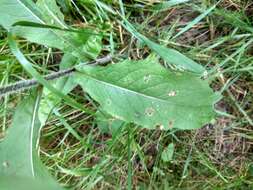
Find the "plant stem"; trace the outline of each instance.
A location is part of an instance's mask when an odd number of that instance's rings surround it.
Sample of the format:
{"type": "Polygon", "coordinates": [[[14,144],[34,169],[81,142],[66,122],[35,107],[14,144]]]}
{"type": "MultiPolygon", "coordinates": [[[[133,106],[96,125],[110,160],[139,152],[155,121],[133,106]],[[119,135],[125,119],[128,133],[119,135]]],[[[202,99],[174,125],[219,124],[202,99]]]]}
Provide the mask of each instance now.
{"type": "MultiPolygon", "coordinates": [[[[39,85],[39,82],[35,79],[31,79],[29,80],[25,80],[10,84],[6,86],[0,87],[0,98],[6,95],[8,95],[16,93],[20,91],[34,87],[39,85]]],[[[44,79],[48,81],[49,81],[64,77],[71,75],[72,73],[76,71],[76,66],[68,69],[58,71],[44,76],[44,79]]],[[[108,62],[113,58],[109,55],[104,57],[103,57],[91,62],[83,64],[83,63],[77,66],[85,65],[88,65],[103,64],[108,62]]]]}

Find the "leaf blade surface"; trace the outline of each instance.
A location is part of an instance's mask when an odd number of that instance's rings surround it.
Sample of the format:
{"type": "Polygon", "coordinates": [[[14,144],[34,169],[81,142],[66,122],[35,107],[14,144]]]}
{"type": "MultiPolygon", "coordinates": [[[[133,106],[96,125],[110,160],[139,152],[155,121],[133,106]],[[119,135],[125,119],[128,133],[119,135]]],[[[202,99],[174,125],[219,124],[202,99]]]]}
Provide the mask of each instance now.
{"type": "Polygon", "coordinates": [[[143,61],[126,61],[105,67],[97,67],[87,66],[80,68],[76,76],[77,83],[79,83],[85,91],[101,105],[103,110],[115,117],[124,121],[131,122],[141,125],[147,128],[153,129],[159,126],[164,129],[176,128],[183,129],[191,129],[198,128],[211,121],[214,117],[213,105],[217,101],[218,97],[209,86],[207,82],[200,79],[192,73],[171,72],[164,68],[155,61],[147,59],[143,61]]]}

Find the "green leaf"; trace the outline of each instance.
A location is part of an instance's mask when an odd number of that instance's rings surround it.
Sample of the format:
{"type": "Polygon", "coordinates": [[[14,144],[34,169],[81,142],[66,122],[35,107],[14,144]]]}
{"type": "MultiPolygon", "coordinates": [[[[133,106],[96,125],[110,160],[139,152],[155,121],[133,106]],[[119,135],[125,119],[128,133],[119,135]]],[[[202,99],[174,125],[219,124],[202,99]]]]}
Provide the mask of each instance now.
{"type": "MultiPolygon", "coordinates": [[[[35,5],[35,3],[30,0],[3,0],[1,1],[0,12],[0,23],[5,29],[10,30],[11,30],[13,24],[19,21],[28,21],[42,24],[46,24],[46,22],[41,18],[43,18],[43,14],[41,10],[35,5]],[[10,14],[10,12],[14,13],[15,14],[10,14]]],[[[61,39],[56,33],[49,29],[41,28],[25,27],[17,26],[13,28],[13,30],[14,34],[25,38],[32,42],[38,43],[52,47],[55,47],[60,49],[65,46],[64,40],[61,39]]]]}
{"type": "Polygon", "coordinates": [[[47,180],[40,180],[32,178],[24,177],[3,176],[0,176],[0,186],[2,190],[36,190],[64,190],[59,186],[54,186],[56,185],[47,180]]]}
{"type": "Polygon", "coordinates": [[[30,41],[33,42],[51,47],[57,48],[66,52],[73,52],[78,57],[82,57],[86,53],[85,44],[89,37],[96,33],[94,30],[88,29],[80,29],[80,32],[75,32],[65,31],[69,28],[64,23],[63,16],[54,0],[39,0],[36,5],[32,0],[2,0],[0,8],[0,24],[6,29],[10,31],[17,36],[25,38],[30,41]],[[62,28],[62,30],[56,29],[52,27],[43,27],[23,26],[18,25],[14,26],[13,25],[22,21],[27,21],[25,22],[35,23],[47,26],[48,25],[54,26],[62,28]],[[10,14],[11,11],[14,14],[10,14]]]}
{"type": "Polygon", "coordinates": [[[174,49],[168,48],[164,46],[158,44],[150,40],[146,37],[141,34],[124,18],[123,18],[125,24],[122,24],[125,28],[127,30],[139,40],[144,43],[152,50],[158,54],[160,56],[167,62],[176,66],[192,72],[194,72],[198,74],[203,74],[205,70],[202,66],[174,49]]]}
{"type": "Polygon", "coordinates": [[[161,66],[156,60],[147,59],[143,61],[125,61],[114,65],[110,65],[106,67],[100,67],[86,66],[76,69],[80,71],[75,75],[76,80],[89,95],[99,103],[103,109],[114,117],[127,122],[132,122],[154,130],[158,125],[161,129],[167,130],[172,128],[187,129],[193,129],[198,128],[211,121],[215,115],[213,108],[214,103],[218,100],[219,96],[213,93],[207,82],[200,79],[192,73],[171,72],[161,66]]]}
{"type": "Polygon", "coordinates": [[[168,162],[172,160],[174,152],[174,145],[175,144],[171,143],[163,150],[161,157],[164,162],[168,162]]]}
{"type": "Polygon", "coordinates": [[[68,0],[57,0],[57,2],[61,8],[64,14],[69,14],[71,11],[71,2],[68,0]]]}
{"type": "MultiPolygon", "coordinates": [[[[46,169],[42,164],[39,158],[38,147],[39,135],[41,129],[41,125],[38,119],[38,111],[40,100],[40,95],[34,92],[26,99],[22,101],[16,109],[11,127],[8,129],[7,134],[3,141],[0,144],[0,176],[10,176],[14,178],[18,177],[22,177],[32,179],[36,179],[46,181],[51,184],[55,187],[59,188],[59,186],[49,174],[46,169]]],[[[0,185],[2,187],[1,182],[0,185]]]]}
{"type": "Polygon", "coordinates": [[[46,23],[53,25],[60,26],[58,27],[66,28],[66,26],[64,22],[64,16],[61,12],[59,7],[57,5],[55,1],[56,0],[38,0],[36,3],[37,7],[41,10],[43,19],[46,23]]]}
{"type": "Polygon", "coordinates": [[[231,25],[236,28],[238,27],[239,28],[243,30],[247,31],[251,33],[253,33],[253,29],[252,24],[246,21],[247,20],[247,16],[242,14],[242,12],[232,11],[234,10],[229,10],[218,8],[213,12],[218,16],[216,17],[221,16],[223,17],[222,21],[223,22],[219,24],[227,24],[231,25]]]}
{"type": "Polygon", "coordinates": [[[1,0],[0,13],[0,24],[5,28],[8,30],[10,30],[10,29],[14,23],[24,20],[33,22],[42,23],[44,22],[40,19],[40,17],[41,15],[39,11],[34,5],[34,3],[30,0],[1,0]],[[10,14],[10,13],[14,13],[15,14],[10,14]]]}

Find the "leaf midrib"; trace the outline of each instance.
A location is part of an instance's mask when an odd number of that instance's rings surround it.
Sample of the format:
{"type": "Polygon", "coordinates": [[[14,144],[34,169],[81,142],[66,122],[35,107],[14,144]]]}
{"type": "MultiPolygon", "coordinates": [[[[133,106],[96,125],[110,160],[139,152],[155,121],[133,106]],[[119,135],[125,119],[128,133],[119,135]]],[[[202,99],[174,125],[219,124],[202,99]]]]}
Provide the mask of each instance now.
{"type": "Polygon", "coordinates": [[[38,96],[37,95],[36,99],[32,115],[31,127],[30,136],[30,154],[31,168],[32,176],[35,177],[34,164],[33,157],[34,159],[33,155],[34,151],[33,153],[33,147],[34,129],[35,124],[36,116],[37,113],[40,100],[40,97],[38,96]]]}
{"type": "Polygon", "coordinates": [[[79,71],[77,71],[77,72],[82,74],[93,80],[99,82],[97,83],[102,83],[108,86],[115,87],[113,88],[118,88],[124,91],[127,91],[131,93],[136,94],[140,96],[143,96],[149,99],[152,99],[162,103],[171,104],[177,106],[186,107],[195,108],[202,107],[206,107],[210,106],[210,104],[204,105],[186,105],[178,104],[171,102],[167,101],[169,100],[159,99],[159,98],[137,92],[133,90],[120,86],[118,86],[114,84],[110,83],[106,81],[96,79],[94,76],[90,75],[87,73],[79,71]]]}

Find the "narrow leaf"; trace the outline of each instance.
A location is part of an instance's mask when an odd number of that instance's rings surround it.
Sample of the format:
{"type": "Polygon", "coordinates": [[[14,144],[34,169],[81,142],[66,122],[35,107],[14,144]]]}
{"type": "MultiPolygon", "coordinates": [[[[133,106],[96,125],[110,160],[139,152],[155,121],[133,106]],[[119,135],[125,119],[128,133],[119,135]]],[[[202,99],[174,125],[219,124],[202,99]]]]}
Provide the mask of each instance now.
{"type": "Polygon", "coordinates": [[[151,49],[164,59],[166,61],[171,64],[199,74],[204,74],[202,73],[206,70],[202,66],[184,55],[177,51],[173,49],[165,47],[154,42],[150,40],[149,39],[138,32],[137,31],[126,19],[124,19],[124,23],[126,23],[122,25],[125,27],[126,31],[127,30],[139,40],[147,45],[151,49]]]}
{"type": "Polygon", "coordinates": [[[207,82],[200,79],[192,73],[170,72],[153,60],[148,59],[143,61],[126,61],[105,67],[97,67],[87,66],[80,68],[76,68],[80,71],[75,76],[77,81],[90,96],[100,103],[102,109],[117,118],[127,122],[133,122],[148,128],[153,129],[157,127],[168,130],[172,128],[187,129],[191,129],[198,128],[212,120],[215,114],[213,108],[214,104],[220,96],[213,93],[207,82]]]}

